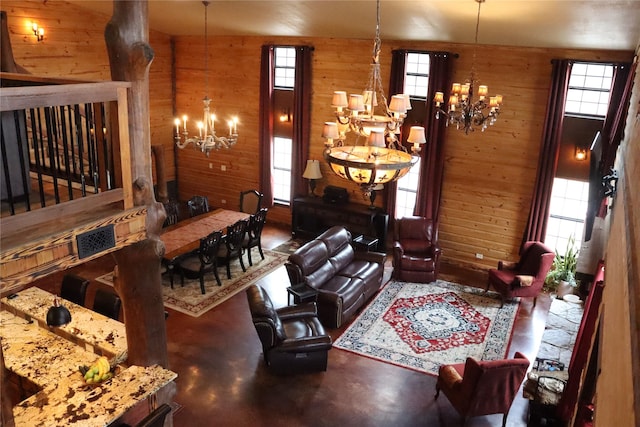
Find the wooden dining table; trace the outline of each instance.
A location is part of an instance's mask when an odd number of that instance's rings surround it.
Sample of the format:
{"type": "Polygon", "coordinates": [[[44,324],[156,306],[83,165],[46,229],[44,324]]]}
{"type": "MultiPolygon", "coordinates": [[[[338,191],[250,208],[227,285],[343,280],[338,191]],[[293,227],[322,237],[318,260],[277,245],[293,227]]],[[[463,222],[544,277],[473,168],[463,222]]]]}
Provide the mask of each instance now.
{"type": "Polygon", "coordinates": [[[190,252],[199,248],[200,240],[213,232],[218,231],[226,232],[226,228],[238,221],[249,219],[250,215],[246,213],[223,209],[216,209],[216,210],[185,220],[171,226],[167,227],[160,237],[165,246],[165,253],[164,258],[170,265],[179,256],[190,252]]]}

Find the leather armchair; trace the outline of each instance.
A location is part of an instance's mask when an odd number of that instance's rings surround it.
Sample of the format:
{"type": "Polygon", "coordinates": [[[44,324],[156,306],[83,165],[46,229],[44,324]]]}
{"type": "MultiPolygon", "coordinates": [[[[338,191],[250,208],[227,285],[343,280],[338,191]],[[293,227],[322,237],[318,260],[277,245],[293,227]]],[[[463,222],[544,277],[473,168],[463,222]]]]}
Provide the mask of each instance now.
{"type": "Polygon", "coordinates": [[[280,374],[297,373],[307,371],[326,371],[328,352],[332,346],[332,341],[317,317],[317,312],[315,302],[275,309],[270,298],[263,288],[254,284],[249,287],[246,292],[253,323],[262,344],[265,363],[275,372],[280,374]]]}
{"type": "Polygon", "coordinates": [[[505,299],[511,299],[515,297],[533,297],[533,304],[535,307],[537,296],[542,290],[546,276],[552,265],[555,254],[552,250],[541,242],[533,241],[528,241],[522,246],[520,259],[516,264],[503,261],[499,261],[498,268],[489,270],[489,276],[486,291],[491,286],[500,293],[503,304],[505,299]]]}
{"type": "Polygon", "coordinates": [[[507,359],[491,361],[477,361],[470,357],[462,364],[444,365],[440,367],[436,387],[435,399],[437,399],[441,390],[445,394],[454,408],[466,419],[470,417],[500,413],[504,413],[502,427],[506,426],[507,416],[514,398],[520,387],[529,366],[529,361],[522,353],[516,352],[513,359],[507,359]]]}
{"type": "Polygon", "coordinates": [[[393,277],[398,280],[420,283],[428,283],[437,280],[439,265],[439,259],[441,251],[438,245],[438,231],[434,229],[432,221],[424,217],[412,216],[397,219],[394,234],[393,257],[393,277]]]}

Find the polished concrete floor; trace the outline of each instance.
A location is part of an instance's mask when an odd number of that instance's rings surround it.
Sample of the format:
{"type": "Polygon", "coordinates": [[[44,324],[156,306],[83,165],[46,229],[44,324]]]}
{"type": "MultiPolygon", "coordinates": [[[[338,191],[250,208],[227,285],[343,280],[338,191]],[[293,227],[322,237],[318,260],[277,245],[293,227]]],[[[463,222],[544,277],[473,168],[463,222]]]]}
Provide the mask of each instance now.
{"type": "MultiPolygon", "coordinates": [[[[334,348],[329,353],[327,372],[284,377],[271,374],[264,365],[261,346],[251,320],[245,294],[241,292],[198,318],[168,309],[170,315],[166,321],[170,369],[178,373],[175,401],[182,406],[174,416],[174,426],[434,426],[462,426],[461,419],[443,395],[434,401],[436,377],[377,361],[334,348]]],[[[536,308],[528,298],[522,301],[508,355],[521,350],[532,361],[537,353],[550,301],[548,297],[540,296],[536,308]]],[[[284,266],[257,282],[266,289],[277,306],[286,306],[288,279],[284,266]]],[[[85,277],[93,279],[113,269],[113,260],[110,255],[73,269],[85,277]]],[[[267,225],[263,235],[263,248],[271,249],[291,238],[288,228],[267,225]]],[[[518,394],[509,415],[508,426],[526,426],[528,402],[518,394]]],[[[500,426],[503,415],[488,415],[469,419],[467,426],[500,426]]],[[[483,287],[483,282],[453,274],[441,278],[483,287]]],[[[92,279],[85,305],[90,306],[95,289],[103,285],[92,279]]],[[[53,289],[60,278],[55,275],[42,280],[40,285],[53,289]]],[[[330,331],[335,340],[344,328],[330,331]]],[[[389,265],[385,277],[391,274],[389,265]]]]}

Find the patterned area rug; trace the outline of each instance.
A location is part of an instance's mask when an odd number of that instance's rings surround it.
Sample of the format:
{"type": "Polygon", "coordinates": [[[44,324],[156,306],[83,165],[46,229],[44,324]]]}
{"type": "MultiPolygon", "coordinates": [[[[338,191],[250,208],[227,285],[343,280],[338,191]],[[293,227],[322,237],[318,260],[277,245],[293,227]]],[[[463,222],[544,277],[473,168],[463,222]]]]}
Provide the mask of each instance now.
{"type": "MultiPolygon", "coordinates": [[[[205,295],[201,293],[199,279],[191,280],[185,279],[184,286],[180,285],[180,274],[174,274],[174,289],[171,290],[169,276],[163,276],[163,299],[166,307],[176,310],[194,317],[200,316],[219,304],[245,289],[250,285],[282,265],[286,259],[286,255],[267,250],[263,250],[266,259],[261,259],[258,251],[254,249],[252,254],[253,266],[249,266],[245,258],[246,273],[243,273],[238,261],[232,262],[231,267],[231,273],[232,279],[226,279],[226,267],[221,267],[218,272],[223,286],[218,286],[212,274],[208,274],[205,278],[205,295]]],[[[113,273],[109,273],[95,279],[113,287],[113,273]]]]}
{"type": "Polygon", "coordinates": [[[299,239],[295,239],[291,239],[285,242],[274,248],[273,247],[273,251],[289,255],[293,253],[309,240],[299,239]]]}
{"type": "Polygon", "coordinates": [[[500,296],[493,292],[484,294],[484,290],[439,280],[433,284],[420,284],[390,281],[368,306],[334,343],[334,347],[400,366],[435,375],[440,365],[463,362],[470,356],[480,360],[492,360],[504,358],[510,343],[514,322],[520,302],[507,302],[500,310],[500,296]]]}

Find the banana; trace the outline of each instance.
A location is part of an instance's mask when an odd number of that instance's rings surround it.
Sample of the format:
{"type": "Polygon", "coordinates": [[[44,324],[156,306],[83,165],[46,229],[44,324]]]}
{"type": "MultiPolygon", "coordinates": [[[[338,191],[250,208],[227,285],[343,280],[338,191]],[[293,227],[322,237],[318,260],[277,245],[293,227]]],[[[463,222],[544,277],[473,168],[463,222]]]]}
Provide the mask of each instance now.
{"type": "Polygon", "coordinates": [[[102,355],[98,361],[100,364],[102,368],[101,373],[101,377],[104,377],[105,374],[111,370],[111,368],[109,362],[107,358],[103,356],[102,355]]]}

